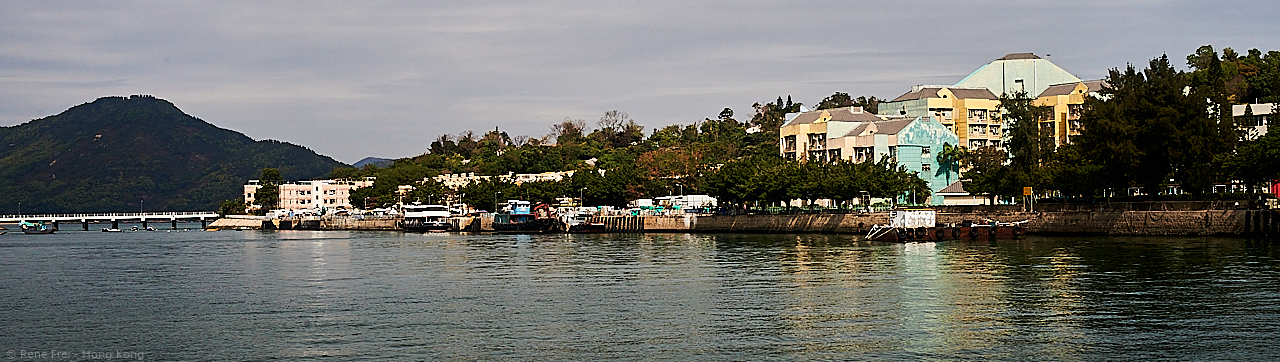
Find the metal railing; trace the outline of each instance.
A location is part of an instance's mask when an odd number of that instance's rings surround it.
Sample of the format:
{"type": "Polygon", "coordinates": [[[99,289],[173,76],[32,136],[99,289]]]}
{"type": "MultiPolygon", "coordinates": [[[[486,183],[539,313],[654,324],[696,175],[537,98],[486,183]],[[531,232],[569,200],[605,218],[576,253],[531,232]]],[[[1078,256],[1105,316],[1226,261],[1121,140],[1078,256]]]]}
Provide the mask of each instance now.
{"type": "Polygon", "coordinates": [[[219,215],[214,211],[187,211],[185,212],[151,212],[129,213],[87,213],[65,214],[20,214],[0,215],[0,219],[39,219],[62,218],[89,218],[122,217],[130,218],[143,217],[189,216],[194,217],[202,216],[219,215]]]}

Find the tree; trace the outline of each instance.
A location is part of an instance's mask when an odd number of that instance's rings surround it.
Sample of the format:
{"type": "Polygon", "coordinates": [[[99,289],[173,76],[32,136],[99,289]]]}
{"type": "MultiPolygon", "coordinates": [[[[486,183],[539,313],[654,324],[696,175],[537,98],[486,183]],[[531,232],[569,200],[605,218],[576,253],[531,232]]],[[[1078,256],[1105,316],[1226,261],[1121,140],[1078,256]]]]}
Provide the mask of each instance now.
{"type": "Polygon", "coordinates": [[[950,175],[954,172],[958,175],[960,171],[960,162],[964,159],[967,152],[965,148],[954,145],[948,143],[944,143],[942,151],[938,153],[937,158],[939,167],[939,171],[947,176],[946,183],[951,185],[950,175]]]}
{"type": "Polygon", "coordinates": [[[1220,165],[1214,162],[1214,155],[1231,151],[1234,125],[1224,107],[1212,100],[1212,87],[1193,87],[1185,73],[1173,69],[1166,55],[1152,60],[1147,68],[1140,72],[1131,65],[1123,72],[1116,69],[1110,71],[1099,99],[1087,98],[1081,119],[1082,135],[1077,138],[1085,157],[1101,167],[1099,174],[1107,186],[1120,188],[1137,185],[1156,190],[1171,179],[1181,182],[1183,190],[1193,193],[1209,192],[1212,182],[1222,174],[1220,165]]]}
{"type": "Polygon", "coordinates": [[[236,199],[234,200],[226,200],[221,203],[218,212],[221,218],[227,215],[242,215],[246,213],[247,206],[244,199],[236,199]]]}
{"type": "Polygon", "coordinates": [[[279,170],[274,168],[265,168],[260,170],[259,183],[261,186],[255,193],[255,200],[261,207],[260,212],[263,213],[278,207],[279,199],[279,185],[283,183],[283,177],[279,170]]]}
{"type": "Polygon", "coordinates": [[[878,114],[878,105],[883,101],[873,96],[860,96],[856,99],[852,98],[849,94],[841,92],[836,92],[819,102],[816,109],[820,110],[853,106],[861,107],[865,111],[874,114],[878,114]]]}
{"type": "Polygon", "coordinates": [[[1047,119],[1052,111],[1052,107],[1034,106],[1034,100],[1024,91],[1020,90],[1011,95],[1003,94],[999,97],[1003,118],[1008,126],[1006,133],[1009,137],[1006,147],[1009,155],[1009,164],[1005,174],[1007,185],[1002,185],[995,192],[1004,193],[1023,187],[1033,187],[1038,190],[1046,186],[1048,182],[1048,176],[1045,167],[1054,150],[1054,141],[1052,133],[1042,127],[1041,122],[1047,119]]]}
{"type": "Polygon", "coordinates": [[[1007,177],[1008,173],[1006,166],[1007,154],[1004,150],[997,147],[984,147],[982,148],[968,150],[962,161],[969,170],[963,175],[969,179],[965,184],[965,189],[972,194],[981,195],[986,195],[993,201],[998,194],[1007,193],[1010,184],[1007,177]]]}
{"type": "Polygon", "coordinates": [[[847,107],[853,105],[854,101],[849,94],[841,92],[837,92],[825,98],[819,102],[816,109],[820,110],[847,107]]]}

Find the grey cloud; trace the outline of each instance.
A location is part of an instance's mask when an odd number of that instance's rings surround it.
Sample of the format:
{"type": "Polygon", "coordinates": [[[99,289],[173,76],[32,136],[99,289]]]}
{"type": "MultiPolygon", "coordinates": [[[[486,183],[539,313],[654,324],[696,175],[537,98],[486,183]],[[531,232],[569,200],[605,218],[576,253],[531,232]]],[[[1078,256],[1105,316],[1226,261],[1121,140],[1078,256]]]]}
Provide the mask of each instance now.
{"type": "Polygon", "coordinates": [[[0,125],[14,125],[106,95],[151,94],[170,100],[192,115],[254,137],[296,142],[349,163],[366,156],[403,157],[422,153],[435,135],[500,127],[512,134],[544,135],[550,125],[566,117],[594,120],[607,110],[619,109],[651,128],[716,116],[726,106],[749,118],[751,104],[790,94],[798,102],[813,103],[835,91],[886,98],[897,96],[915,84],[953,83],[988,61],[1011,52],[1036,51],[1083,78],[1097,78],[1128,62],[1140,64],[1166,51],[1177,61],[1200,45],[1273,48],[1277,5],[1267,2],[1202,3],[1186,1],[1086,1],[1046,4],[1016,1],[886,2],[660,1],[630,2],[563,1],[371,2],[2,2],[0,12],[0,125]]]}

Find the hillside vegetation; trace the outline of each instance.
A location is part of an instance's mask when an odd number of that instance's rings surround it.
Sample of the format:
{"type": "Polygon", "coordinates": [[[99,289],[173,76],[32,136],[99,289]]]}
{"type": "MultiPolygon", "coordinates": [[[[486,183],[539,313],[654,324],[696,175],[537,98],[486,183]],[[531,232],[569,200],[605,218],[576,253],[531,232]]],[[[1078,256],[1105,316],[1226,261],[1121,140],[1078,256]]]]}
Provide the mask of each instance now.
{"type": "Polygon", "coordinates": [[[300,146],[272,140],[255,141],[241,133],[220,128],[184,113],[170,102],[152,96],[106,97],[71,108],[59,114],[0,129],[0,213],[16,213],[20,201],[23,213],[136,212],[141,208],[152,211],[216,210],[221,201],[240,197],[242,185],[262,168],[277,168],[287,177],[301,179],[323,176],[344,164],[300,146]]]}

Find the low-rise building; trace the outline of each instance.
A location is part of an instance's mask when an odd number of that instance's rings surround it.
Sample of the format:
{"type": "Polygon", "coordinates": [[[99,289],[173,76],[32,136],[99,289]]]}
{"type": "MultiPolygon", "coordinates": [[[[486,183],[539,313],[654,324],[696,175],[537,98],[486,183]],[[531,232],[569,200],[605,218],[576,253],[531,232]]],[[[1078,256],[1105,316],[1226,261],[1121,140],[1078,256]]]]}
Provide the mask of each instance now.
{"type": "Polygon", "coordinates": [[[1072,138],[1080,134],[1080,117],[1083,112],[1084,102],[1087,97],[1098,98],[1103,85],[1103,80],[1086,81],[1066,83],[1051,85],[1036,97],[1034,105],[1052,107],[1051,116],[1041,122],[1041,129],[1048,134],[1052,134],[1055,142],[1055,147],[1071,143],[1072,138]]]}
{"type": "Polygon", "coordinates": [[[788,121],[780,129],[780,152],[787,159],[816,162],[832,162],[836,160],[855,162],[874,162],[885,156],[908,170],[917,172],[935,194],[928,203],[941,204],[943,199],[935,193],[959,178],[956,171],[949,167],[940,167],[936,157],[946,144],[955,145],[960,143],[959,139],[949,128],[930,117],[888,117],[872,115],[863,111],[860,107],[845,107],[788,115],[788,121]]]}
{"type": "Polygon", "coordinates": [[[974,88],[920,85],[890,101],[879,105],[880,113],[884,115],[910,117],[925,117],[942,124],[958,137],[958,146],[974,149],[990,146],[1002,148],[1005,125],[1001,116],[1000,103],[998,97],[986,88],[974,88]]]}
{"type": "Polygon", "coordinates": [[[502,181],[509,182],[519,185],[528,182],[548,181],[557,182],[572,177],[575,171],[571,170],[570,171],[554,172],[547,172],[532,174],[521,174],[509,173],[505,175],[492,176],[476,175],[474,172],[470,173],[463,173],[443,174],[430,178],[430,179],[443,184],[444,186],[455,190],[473,182],[482,182],[495,177],[502,181]]]}
{"type": "MultiPolygon", "coordinates": [[[[279,185],[279,203],[276,209],[283,210],[324,209],[347,209],[351,208],[349,200],[350,192],[356,188],[373,186],[375,177],[366,177],[360,180],[349,180],[345,179],[333,180],[320,180],[298,181],[279,185]]],[[[262,187],[259,180],[249,180],[248,184],[244,185],[244,199],[251,209],[257,209],[262,207],[256,204],[258,190],[262,187]]]]}

